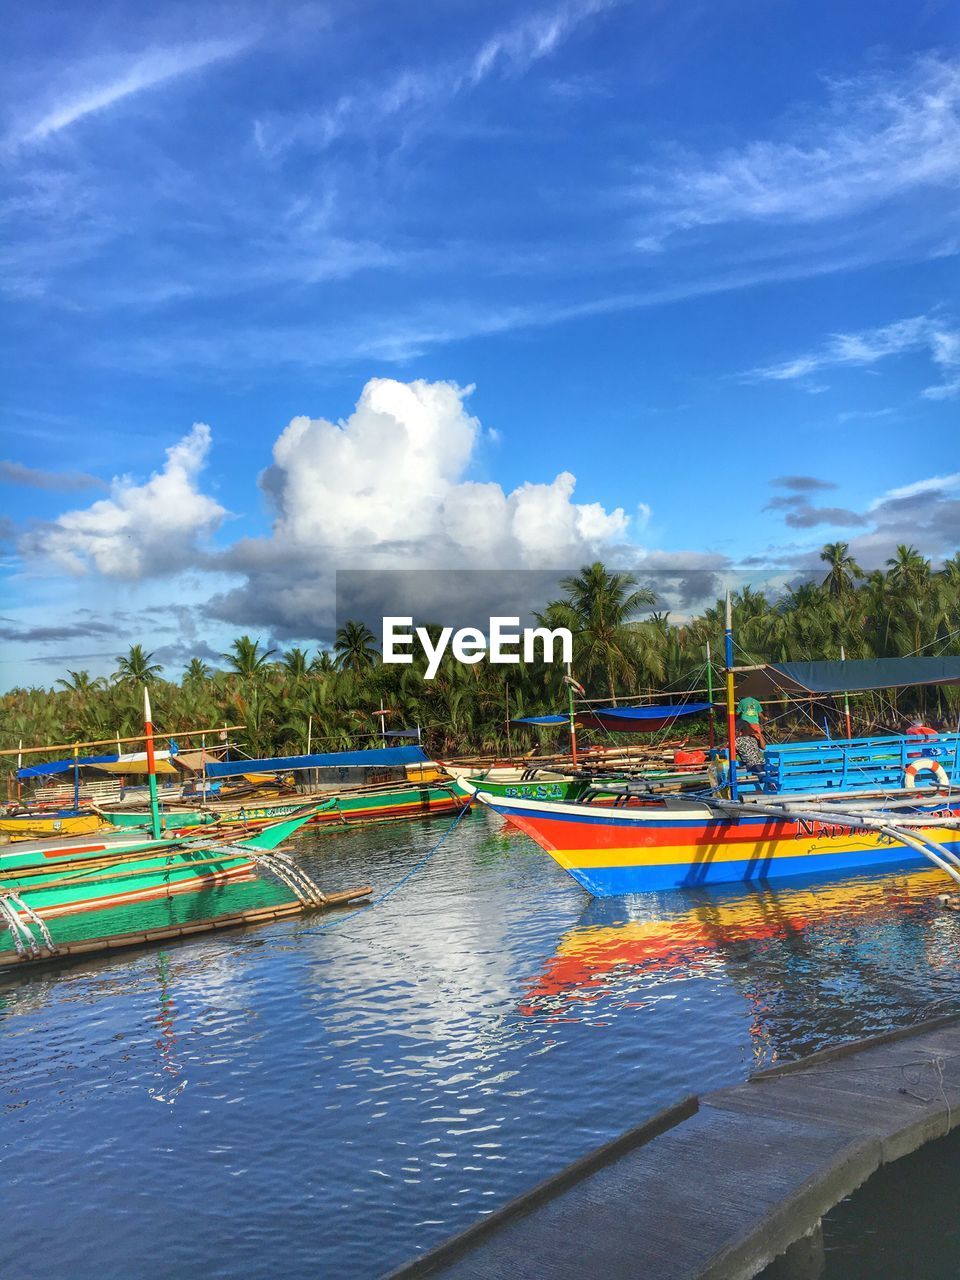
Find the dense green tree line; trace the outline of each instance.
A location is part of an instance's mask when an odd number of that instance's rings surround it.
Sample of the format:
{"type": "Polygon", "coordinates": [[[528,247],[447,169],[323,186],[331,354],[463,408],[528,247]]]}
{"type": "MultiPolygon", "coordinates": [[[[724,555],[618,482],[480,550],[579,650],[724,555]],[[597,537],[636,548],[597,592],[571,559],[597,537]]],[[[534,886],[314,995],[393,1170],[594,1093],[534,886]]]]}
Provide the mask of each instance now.
{"type": "MultiPolygon", "coordinates": [[[[508,744],[508,717],[563,709],[562,669],[556,664],[463,665],[447,653],[434,680],[425,681],[422,657],[410,665],[382,665],[373,635],[360,623],[350,622],[338,632],[334,651],[272,650],[246,634],[235,639],[219,670],[194,657],[178,682],[165,679],[160,665],[139,643],[119,658],[112,679],[94,679],[84,670],[68,671],[53,689],[17,688],[0,698],[2,747],[135,736],[142,727],[142,685],[149,682],[156,726],[164,734],[227,723],[247,726],[237,737],[251,756],[304,752],[309,737],[314,750],[334,750],[370,743],[379,731],[382,704],[388,729],[420,725],[425,745],[435,753],[500,752],[532,745],[528,731],[514,731],[508,744]]],[[[848,658],[960,653],[960,553],[937,570],[913,548],[901,546],[883,569],[865,574],[841,542],[823,548],[824,577],[795,586],[773,599],[746,586],[734,595],[733,609],[740,662],[839,658],[842,645],[848,658]]],[[[680,691],[704,685],[706,644],[710,642],[715,664],[722,652],[723,600],[691,620],[673,623],[667,614],[650,611],[656,598],[630,575],[594,563],[564,582],[564,596],[548,604],[537,617],[547,626],[568,626],[574,634],[574,672],[592,698],[632,697],[650,690],[680,691]]],[[[896,729],[905,714],[916,712],[943,719],[957,716],[957,690],[927,690],[858,698],[852,703],[857,730],[896,729]]]]}

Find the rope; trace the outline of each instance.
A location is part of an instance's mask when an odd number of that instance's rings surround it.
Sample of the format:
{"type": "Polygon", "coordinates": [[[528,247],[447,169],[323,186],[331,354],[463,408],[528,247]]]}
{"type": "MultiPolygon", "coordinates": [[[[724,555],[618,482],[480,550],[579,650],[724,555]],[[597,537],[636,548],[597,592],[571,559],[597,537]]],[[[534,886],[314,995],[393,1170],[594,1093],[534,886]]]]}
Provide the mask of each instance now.
{"type": "MultiPolygon", "coordinates": [[[[358,907],[357,911],[367,911],[380,905],[396,893],[431,860],[470,810],[468,804],[459,812],[440,838],[424,857],[405,873],[398,882],[371,901],[358,907]]],[[[331,920],[308,931],[315,933],[327,931],[355,918],[352,914],[331,920]]]]}

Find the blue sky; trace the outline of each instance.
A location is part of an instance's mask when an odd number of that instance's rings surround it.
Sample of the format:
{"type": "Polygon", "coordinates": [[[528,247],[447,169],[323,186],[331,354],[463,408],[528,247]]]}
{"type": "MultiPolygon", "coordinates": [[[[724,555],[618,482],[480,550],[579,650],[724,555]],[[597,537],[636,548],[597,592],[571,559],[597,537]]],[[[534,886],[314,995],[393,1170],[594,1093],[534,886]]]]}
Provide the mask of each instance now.
{"type": "Polygon", "coordinates": [[[597,556],[660,576],[676,610],[691,603],[681,575],[713,571],[710,587],[745,565],[785,576],[813,563],[825,540],[847,539],[865,564],[880,564],[901,540],[939,560],[960,540],[960,305],[957,301],[960,63],[956,10],[946,4],[570,3],[549,4],[215,4],[22,6],[7,19],[0,128],[3,289],[3,685],[51,682],[69,665],[107,674],[129,642],[145,641],[174,673],[191,654],[216,655],[242,630],[282,644],[316,641],[329,628],[335,567],[572,567],[597,556]]]}

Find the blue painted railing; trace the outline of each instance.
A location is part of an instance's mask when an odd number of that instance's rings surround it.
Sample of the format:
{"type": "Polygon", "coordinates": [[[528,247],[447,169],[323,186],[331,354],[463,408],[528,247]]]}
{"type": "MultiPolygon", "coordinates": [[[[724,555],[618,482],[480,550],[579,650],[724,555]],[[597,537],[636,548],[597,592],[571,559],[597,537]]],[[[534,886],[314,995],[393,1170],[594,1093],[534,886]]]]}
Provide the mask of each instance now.
{"type": "MultiPolygon", "coordinates": [[[[768,745],[765,751],[766,764],[762,788],[769,792],[803,792],[881,790],[903,787],[906,767],[922,757],[934,760],[943,768],[952,784],[960,785],[960,734],[943,732],[935,737],[892,736],[888,737],[829,740],[768,745]]],[[[926,772],[917,778],[918,786],[932,785],[936,779],[926,772]]]]}

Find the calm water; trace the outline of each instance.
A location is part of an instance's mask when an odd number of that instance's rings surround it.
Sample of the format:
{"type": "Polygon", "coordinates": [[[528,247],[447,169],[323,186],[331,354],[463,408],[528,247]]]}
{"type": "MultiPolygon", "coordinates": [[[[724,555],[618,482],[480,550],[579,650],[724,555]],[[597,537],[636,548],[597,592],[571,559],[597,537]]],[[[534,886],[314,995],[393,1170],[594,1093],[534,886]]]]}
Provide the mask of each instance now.
{"type": "MultiPolygon", "coordinates": [[[[285,1279],[377,1276],[683,1094],[741,1079],[757,1065],[954,1009],[960,996],[960,917],[937,909],[935,872],[873,878],[812,890],[657,895],[593,903],[524,836],[503,834],[498,821],[480,813],[464,820],[429,864],[388,901],[369,912],[285,923],[7,981],[0,988],[3,1207],[0,1273],[107,1278],[282,1274],[285,1279]]],[[[437,821],[303,836],[300,852],[326,888],[368,882],[383,891],[410,869],[446,828],[437,821]]]]}

